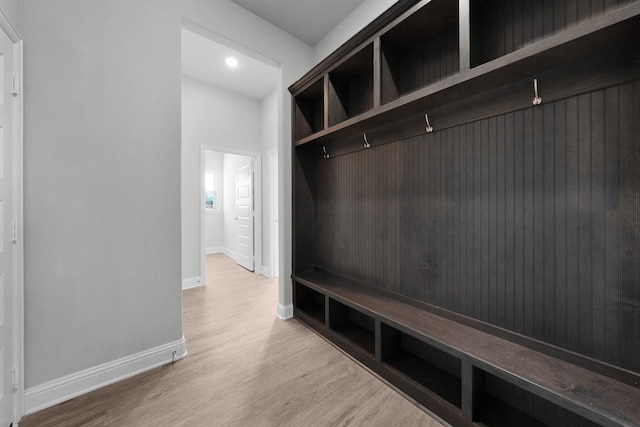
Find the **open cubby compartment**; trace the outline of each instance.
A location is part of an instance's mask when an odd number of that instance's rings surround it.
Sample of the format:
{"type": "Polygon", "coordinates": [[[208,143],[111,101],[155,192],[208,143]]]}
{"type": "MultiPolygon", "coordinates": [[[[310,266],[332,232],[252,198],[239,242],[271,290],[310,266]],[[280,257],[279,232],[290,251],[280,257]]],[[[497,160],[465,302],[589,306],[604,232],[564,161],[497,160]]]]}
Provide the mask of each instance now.
{"type": "Polygon", "coordinates": [[[394,100],[406,94],[428,86],[438,81],[459,73],[460,67],[459,30],[459,10],[457,1],[443,0],[432,0],[412,13],[381,36],[381,95],[383,104],[394,100]]]}
{"type": "Polygon", "coordinates": [[[373,356],[375,353],[375,319],[340,302],[329,298],[329,325],[330,329],[347,339],[361,349],[373,356]]]}
{"type": "Polygon", "coordinates": [[[304,138],[324,129],[324,80],[321,78],[304,90],[295,96],[295,134],[296,140],[304,138]]]}
{"type": "Polygon", "coordinates": [[[589,0],[556,0],[552,1],[530,0],[470,0],[470,16],[474,18],[470,21],[471,59],[471,67],[477,66],[515,51],[529,44],[540,40],[610,11],[639,0],[621,0],[606,2],[593,2],[589,0]]]}
{"type": "Polygon", "coordinates": [[[370,43],[335,67],[329,74],[328,91],[328,123],[330,127],[366,112],[373,108],[373,44],[370,43]]]}
{"type": "Polygon", "coordinates": [[[381,361],[414,382],[436,394],[454,406],[461,408],[461,360],[421,340],[388,325],[383,322],[381,326],[381,361]]]}
{"type": "Polygon", "coordinates": [[[294,296],[295,300],[295,309],[301,312],[323,324],[325,323],[325,296],[321,293],[298,282],[295,282],[294,296]]]}
{"type": "Polygon", "coordinates": [[[496,426],[515,425],[524,427],[551,426],[595,427],[599,425],[513,384],[489,373],[479,370],[481,376],[477,394],[474,398],[474,405],[476,409],[473,421],[488,426],[496,426]]]}

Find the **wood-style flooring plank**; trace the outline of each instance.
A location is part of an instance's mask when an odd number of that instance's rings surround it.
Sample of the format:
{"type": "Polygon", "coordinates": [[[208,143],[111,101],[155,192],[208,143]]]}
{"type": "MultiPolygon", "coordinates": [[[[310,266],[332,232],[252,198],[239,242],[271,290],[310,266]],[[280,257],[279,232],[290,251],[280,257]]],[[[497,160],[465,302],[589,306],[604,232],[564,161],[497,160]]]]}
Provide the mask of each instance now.
{"type": "Polygon", "coordinates": [[[207,256],[207,286],[183,291],[183,327],[189,353],[184,359],[103,388],[23,418],[19,427],[124,426],[416,426],[434,427],[442,425],[390,388],[358,364],[295,320],[283,321],[276,318],[277,281],[253,274],[236,265],[233,260],[221,254],[207,256]]]}

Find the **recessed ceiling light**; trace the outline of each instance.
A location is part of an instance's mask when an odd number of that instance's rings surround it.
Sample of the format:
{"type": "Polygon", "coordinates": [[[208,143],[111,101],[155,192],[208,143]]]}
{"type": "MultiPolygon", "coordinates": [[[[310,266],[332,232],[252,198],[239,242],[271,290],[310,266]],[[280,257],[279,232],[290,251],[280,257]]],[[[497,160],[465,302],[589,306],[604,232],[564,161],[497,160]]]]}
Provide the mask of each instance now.
{"type": "Polygon", "coordinates": [[[235,58],[231,57],[227,57],[225,60],[226,64],[230,67],[235,67],[238,65],[238,61],[235,58]]]}

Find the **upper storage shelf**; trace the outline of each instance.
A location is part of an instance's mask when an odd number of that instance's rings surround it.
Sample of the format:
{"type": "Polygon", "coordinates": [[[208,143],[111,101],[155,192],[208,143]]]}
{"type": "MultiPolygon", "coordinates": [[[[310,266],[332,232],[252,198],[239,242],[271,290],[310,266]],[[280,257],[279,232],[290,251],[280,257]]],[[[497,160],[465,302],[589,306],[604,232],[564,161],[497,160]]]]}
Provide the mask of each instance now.
{"type": "Polygon", "coordinates": [[[552,1],[530,0],[470,0],[471,68],[516,51],[523,47],[568,29],[580,23],[601,17],[604,13],[632,4],[634,0],[595,1],[585,0],[556,0],[552,1]]]}
{"type": "Polygon", "coordinates": [[[619,68],[627,68],[629,77],[640,72],[637,47],[640,42],[640,0],[618,0],[614,2],[514,0],[404,0],[400,0],[392,10],[373,23],[289,88],[293,96],[296,110],[294,144],[325,144],[374,135],[389,139],[412,136],[424,131],[424,113],[436,118],[435,129],[455,125],[447,117],[455,105],[481,103],[483,94],[498,89],[503,97],[513,96],[504,89],[521,92],[517,101],[506,101],[513,110],[531,105],[531,79],[539,78],[546,102],[568,95],[566,87],[571,84],[571,75],[597,66],[600,77],[619,68]]]}
{"type": "Polygon", "coordinates": [[[369,44],[337,66],[329,72],[328,85],[328,122],[329,128],[350,118],[355,117],[373,108],[373,45],[369,44]]]}
{"type": "Polygon", "coordinates": [[[295,122],[294,126],[296,139],[302,139],[324,129],[324,95],[323,80],[320,79],[295,97],[295,102],[294,106],[295,110],[295,122]]]}
{"type": "Polygon", "coordinates": [[[459,38],[459,15],[458,2],[446,0],[434,0],[406,13],[406,17],[380,36],[381,52],[381,89],[382,103],[393,101],[401,96],[439,81],[458,73],[460,61],[459,38]]]}

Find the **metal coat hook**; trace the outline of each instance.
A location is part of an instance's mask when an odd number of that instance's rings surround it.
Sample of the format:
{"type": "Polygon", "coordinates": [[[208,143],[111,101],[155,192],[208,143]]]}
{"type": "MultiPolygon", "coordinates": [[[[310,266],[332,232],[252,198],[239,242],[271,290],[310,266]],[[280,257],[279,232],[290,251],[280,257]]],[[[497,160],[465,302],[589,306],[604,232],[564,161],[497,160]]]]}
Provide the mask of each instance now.
{"type": "Polygon", "coordinates": [[[538,86],[537,79],[534,79],[533,83],[534,85],[534,92],[533,105],[540,105],[542,102],[542,98],[539,96],[538,91],[538,86]]]}
{"type": "Polygon", "coordinates": [[[325,159],[329,159],[330,157],[329,153],[327,151],[325,146],[322,147],[322,148],[324,155],[323,153],[323,158],[325,159]]]}
{"type": "Polygon", "coordinates": [[[426,125],[425,129],[427,133],[432,133],[434,129],[430,124],[428,117],[428,116],[425,112],[425,119],[426,125]]]}
{"type": "Polygon", "coordinates": [[[371,146],[367,139],[366,133],[363,134],[364,142],[363,147],[366,148],[370,148],[371,146]]]}

